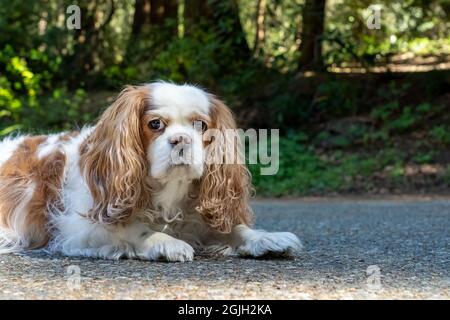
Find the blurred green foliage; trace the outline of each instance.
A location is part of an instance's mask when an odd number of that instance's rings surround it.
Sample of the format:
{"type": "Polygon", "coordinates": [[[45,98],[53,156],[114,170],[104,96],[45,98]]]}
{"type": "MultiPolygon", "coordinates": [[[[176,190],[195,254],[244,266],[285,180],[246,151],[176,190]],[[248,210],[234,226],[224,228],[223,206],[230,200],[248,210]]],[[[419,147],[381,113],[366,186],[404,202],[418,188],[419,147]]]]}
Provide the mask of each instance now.
{"type": "Polygon", "coordinates": [[[331,1],[327,17],[326,48],[325,53],[328,63],[333,64],[345,63],[357,59],[367,64],[372,64],[383,61],[394,54],[403,53],[412,53],[420,55],[450,53],[448,27],[450,7],[450,2],[446,0],[440,1],[429,1],[417,0],[395,1],[381,0],[376,2],[365,0],[356,0],[352,1],[331,1]],[[371,6],[379,9],[381,18],[380,29],[368,29],[366,25],[368,17],[373,13],[371,6]]]}
{"type": "Polygon", "coordinates": [[[408,162],[423,164],[437,162],[442,150],[450,146],[449,90],[450,76],[448,71],[408,74],[397,73],[397,66],[426,67],[450,63],[450,0],[376,1],[381,9],[381,28],[372,30],[366,27],[372,0],[329,0],[326,7],[324,32],[317,38],[323,45],[322,59],[328,71],[309,74],[298,70],[304,0],[245,1],[241,0],[164,1],[175,5],[175,10],[164,9],[166,17],[146,17],[136,29],[136,9],[139,1],[105,0],[79,2],[82,12],[82,30],[69,30],[66,26],[66,8],[73,3],[69,0],[0,0],[0,137],[19,130],[38,132],[70,129],[95,120],[113,95],[125,84],[137,84],[158,79],[196,84],[220,95],[233,109],[241,126],[250,127],[280,128],[282,133],[280,173],[273,177],[258,176],[258,166],[252,166],[255,184],[262,193],[275,195],[300,194],[350,188],[360,177],[368,177],[390,165],[389,175],[404,177],[404,165],[408,162]],[[417,151],[413,155],[399,148],[397,141],[412,141],[406,148],[417,151]],[[344,72],[348,67],[361,69],[358,74],[344,72]],[[190,2],[204,5],[188,12],[190,2]],[[384,68],[382,73],[370,73],[372,67],[384,68]]]}

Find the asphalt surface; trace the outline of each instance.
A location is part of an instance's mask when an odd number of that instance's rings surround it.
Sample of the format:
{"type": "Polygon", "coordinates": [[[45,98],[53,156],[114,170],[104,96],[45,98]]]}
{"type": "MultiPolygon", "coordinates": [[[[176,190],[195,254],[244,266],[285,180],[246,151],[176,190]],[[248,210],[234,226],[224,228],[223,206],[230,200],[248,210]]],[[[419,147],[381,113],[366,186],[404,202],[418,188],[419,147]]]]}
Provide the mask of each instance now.
{"type": "Polygon", "coordinates": [[[291,231],[299,236],[305,247],[302,253],[291,259],[249,259],[214,257],[197,257],[192,263],[171,263],[130,260],[112,261],[56,256],[50,256],[42,252],[0,256],[0,299],[7,299],[348,299],[450,299],[450,200],[418,201],[386,201],[324,200],[311,202],[297,201],[257,201],[253,206],[257,215],[257,227],[275,231],[291,231]]]}

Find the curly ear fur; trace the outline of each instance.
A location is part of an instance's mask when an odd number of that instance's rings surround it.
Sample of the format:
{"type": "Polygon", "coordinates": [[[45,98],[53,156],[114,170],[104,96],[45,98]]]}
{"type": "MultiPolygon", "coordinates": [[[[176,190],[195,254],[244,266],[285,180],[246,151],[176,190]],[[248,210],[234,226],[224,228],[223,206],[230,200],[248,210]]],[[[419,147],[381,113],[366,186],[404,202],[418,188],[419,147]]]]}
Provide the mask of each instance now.
{"type": "Polygon", "coordinates": [[[141,126],[141,118],[148,103],[148,87],[138,86],[139,87],[127,86],[119,95],[114,102],[103,114],[94,130],[81,148],[80,167],[83,172],[94,201],[92,209],[87,213],[87,217],[93,221],[111,224],[125,221],[136,212],[145,206],[149,198],[145,178],[148,173],[148,167],[141,126]]]}
{"type": "MultiPolygon", "coordinates": [[[[251,176],[245,164],[226,164],[225,160],[227,144],[233,143],[225,133],[225,129],[236,129],[236,125],[230,110],[224,103],[215,97],[211,97],[212,111],[211,110],[212,127],[219,130],[222,135],[225,139],[220,141],[213,141],[208,147],[208,154],[220,155],[222,163],[205,164],[205,171],[200,183],[199,200],[200,203],[198,209],[206,222],[213,228],[221,232],[229,233],[235,225],[244,223],[248,225],[252,222],[253,214],[248,202],[251,190],[251,176]]],[[[238,148],[234,148],[234,156],[237,157],[238,148]]]]}

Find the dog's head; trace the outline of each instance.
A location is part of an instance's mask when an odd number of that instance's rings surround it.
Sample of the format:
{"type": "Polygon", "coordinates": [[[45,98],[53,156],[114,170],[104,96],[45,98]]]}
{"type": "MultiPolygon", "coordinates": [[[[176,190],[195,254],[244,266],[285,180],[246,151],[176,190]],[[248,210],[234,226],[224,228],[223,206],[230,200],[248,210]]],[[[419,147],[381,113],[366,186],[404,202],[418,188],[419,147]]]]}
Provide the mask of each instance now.
{"type": "Polygon", "coordinates": [[[104,113],[83,148],[80,163],[95,202],[89,216],[98,221],[113,223],[125,220],[148,205],[152,194],[147,182],[152,179],[164,184],[174,179],[190,181],[198,187],[198,204],[197,209],[212,227],[223,232],[229,232],[234,224],[248,223],[250,218],[250,210],[247,203],[249,193],[250,181],[248,170],[233,155],[230,162],[229,149],[236,156],[238,141],[232,130],[237,128],[229,109],[222,101],[198,88],[193,86],[158,82],[141,86],[128,86],[120,94],[115,101],[104,113]]]}

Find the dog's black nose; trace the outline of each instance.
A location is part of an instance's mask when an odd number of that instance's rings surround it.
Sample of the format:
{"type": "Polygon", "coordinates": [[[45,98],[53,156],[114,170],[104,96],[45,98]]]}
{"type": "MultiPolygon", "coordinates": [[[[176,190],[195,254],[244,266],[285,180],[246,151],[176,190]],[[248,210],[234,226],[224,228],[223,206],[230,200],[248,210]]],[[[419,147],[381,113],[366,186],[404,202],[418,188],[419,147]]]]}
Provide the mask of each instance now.
{"type": "Polygon", "coordinates": [[[169,139],[169,143],[174,146],[180,143],[187,144],[191,144],[192,140],[190,136],[186,134],[175,134],[169,139]]]}

